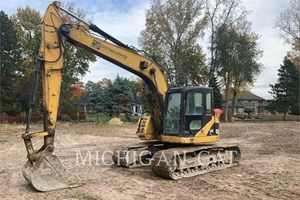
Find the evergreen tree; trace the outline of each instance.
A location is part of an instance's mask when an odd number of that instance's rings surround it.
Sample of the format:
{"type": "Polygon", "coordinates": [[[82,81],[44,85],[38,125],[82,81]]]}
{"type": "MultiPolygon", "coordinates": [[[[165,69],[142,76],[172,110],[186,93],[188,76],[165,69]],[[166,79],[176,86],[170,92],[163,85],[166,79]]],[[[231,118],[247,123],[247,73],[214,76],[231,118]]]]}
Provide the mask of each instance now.
{"type": "Polygon", "coordinates": [[[109,115],[109,116],[118,117],[121,112],[127,114],[131,113],[131,104],[133,97],[129,79],[123,78],[118,75],[113,83],[105,79],[97,84],[93,89],[90,101],[92,104],[91,108],[92,112],[97,113],[105,113],[109,115]]]}
{"type": "Polygon", "coordinates": [[[294,112],[299,114],[299,107],[300,99],[299,101],[300,91],[300,81],[299,83],[300,71],[296,67],[291,61],[291,60],[286,57],[285,56],[283,63],[278,71],[278,75],[279,77],[277,81],[274,85],[270,85],[271,89],[270,93],[273,95],[274,99],[269,106],[275,108],[277,112],[283,113],[283,120],[285,120],[286,114],[290,109],[295,110],[294,112]]]}
{"type": "Polygon", "coordinates": [[[107,96],[107,92],[108,88],[106,88],[100,83],[102,82],[98,82],[94,87],[92,91],[91,97],[90,99],[91,105],[91,109],[93,113],[103,113],[107,111],[106,104],[107,96]]]}
{"type": "Polygon", "coordinates": [[[13,108],[13,101],[15,101],[16,97],[15,83],[20,75],[20,65],[22,60],[21,57],[21,52],[19,40],[14,29],[11,21],[6,14],[2,11],[0,11],[0,32],[1,30],[0,41],[1,46],[0,53],[0,113],[6,113],[12,115],[19,114],[20,111],[13,108]]]}
{"type": "Polygon", "coordinates": [[[111,115],[114,116],[118,116],[120,112],[121,113],[125,113],[127,114],[131,112],[131,103],[133,99],[133,95],[130,87],[130,83],[128,79],[127,78],[123,78],[118,75],[117,76],[113,83],[111,90],[109,91],[109,95],[111,102],[111,115]]]}
{"type": "Polygon", "coordinates": [[[209,82],[209,86],[213,88],[214,106],[214,108],[220,108],[220,109],[222,108],[223,98],[220,90],[220,86],[218,81],[216,77],[214,75],[213,77],[209,82]]]}

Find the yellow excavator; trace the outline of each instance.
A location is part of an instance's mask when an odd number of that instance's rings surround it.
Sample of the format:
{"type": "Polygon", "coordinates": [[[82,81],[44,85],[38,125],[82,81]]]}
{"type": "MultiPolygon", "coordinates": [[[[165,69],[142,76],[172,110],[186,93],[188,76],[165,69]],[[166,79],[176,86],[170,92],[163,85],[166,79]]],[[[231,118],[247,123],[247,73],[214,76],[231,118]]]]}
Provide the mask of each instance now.
{"type": "Polygon", "coordinates": [[[151,116],[142,116],[138,123],[137,136],[145,142],[135,145],[115,148],[112,158],[117,166],[128,167],[136,167],[146,165],[151,165],[152,171],[159,176],[174,179],[193,176],[238,165],[241,156],[239,146],[219,146],[213,143],[219,140],[219,117],[220,113],[213,109],[213,92],[212,88],[200,86],[189,86],[173,88],[169,88],[166,80],[158,64],[145,53],[134,48],[126,45],[105,32],[95,25],[88,23],[62,7],[60,2],[54,1],[46,10],[42,23],[42,37],[34,77],[27,123],[25,132],[22,136],[26,147],[28,160],[23,169],[23,176],[37,191],[48,191],[79,186],[84,184],[78,177],[67,172],[53,152],[62,76],[64,45],[67,42],[84,49],[140,77],[145,83],[148,89],[148,99],[152,109],[151,116]],[[44,120],[44,130],[40,132],[30,132],[32,109],[34,105],[40,76],[42,76],[44,120]],[[32,138],[44,138],[44,144],[40,149],[34,149],[32,142],[32,138]],[[62,12],[71,17],[80,21],[80,25],[63,21],[62,12]]]}

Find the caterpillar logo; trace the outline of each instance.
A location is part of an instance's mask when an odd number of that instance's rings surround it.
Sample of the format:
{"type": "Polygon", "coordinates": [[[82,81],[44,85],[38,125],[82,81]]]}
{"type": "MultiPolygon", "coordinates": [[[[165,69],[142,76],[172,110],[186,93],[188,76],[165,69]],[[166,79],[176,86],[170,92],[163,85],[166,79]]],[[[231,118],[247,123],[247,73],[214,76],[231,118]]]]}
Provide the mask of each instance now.
{"type": "Polygon", "coordinates": [[[101,45],[100,41],[98,41],[94,39],[92,42],[92,47],[99,50],[101,45]]]}

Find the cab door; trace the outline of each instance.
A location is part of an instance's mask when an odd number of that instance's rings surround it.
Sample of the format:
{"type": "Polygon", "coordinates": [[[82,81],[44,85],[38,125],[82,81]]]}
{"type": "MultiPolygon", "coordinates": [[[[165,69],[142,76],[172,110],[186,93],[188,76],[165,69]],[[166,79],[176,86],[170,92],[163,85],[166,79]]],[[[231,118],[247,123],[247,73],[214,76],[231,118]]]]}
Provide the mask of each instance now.
{"type": "Polygon", "coordinates": [[[204,101],[202,92],[198,90],[190,90],[186,92],[185,98],[184,121],[184,135],[187,136],[192,136],[201,129],[203,122],[204,107],[203,106],[204,101]]]}
{"type": "Polygon", "coordinates": [[[205,112],[203,112],[203,125],[202,127],[206,125],[210,120],[211,122],[213,112],[212,103],[212,95],[211,91],[206,91],[208,92],[203,93],[204,104],[205,112]]]}
{"type": "Polygon", "coordinates": [[[187,136],[193,136],[202,128],[212,119],[212,96],[211,91],[196,89],[198,90],[191,90],[187,91],[185,100],[184,119],[184,135],[187,136]]]}

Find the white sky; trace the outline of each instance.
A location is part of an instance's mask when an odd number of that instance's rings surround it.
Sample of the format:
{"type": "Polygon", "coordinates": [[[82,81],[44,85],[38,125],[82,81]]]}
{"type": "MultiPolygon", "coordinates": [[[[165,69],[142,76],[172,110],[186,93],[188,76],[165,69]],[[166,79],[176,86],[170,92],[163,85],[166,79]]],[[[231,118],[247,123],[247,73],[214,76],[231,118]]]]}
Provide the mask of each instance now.
{"type": "MultiPolygon", "coordinates": [[[[257,95],[267,99],[271,99],[271,95],[267,92],[270,90],[269,84],[274,84],[277,79],[277,72],[283,59],[290,47],[284,44],[283,40],[279,36],[279,32],[274,26],[276,19],[280,13],[288,7],[289,0],[242,0],[242,5],[248,10],[252,11],[248,18],[252,23],[253,31],[257,33],[261,36],[259,42],[260,48],[264,51],[263,56],[260,61],[263,65],[263,70],[251,90],[257,95]]],[[[140,33],[145,27],[145,11],[150,8],[149,0],[87,0],[85,1],[71,1],[78,7],[89,12],[88,17],[92,18],[94,24],[123,42],[138,47],[138,37],[140,33]]],[[[109,63],[99,57],[96,62],[90,64],[89,72],[81,79],[85,82],[89,80],[96,82],[104,78],[114,79],[118,74],[132,79],[136,78],[133,74],[109,63]]],[[[11,0],[8,2],[4,1],[0,1],[0,9],[9,15],[14,14],[18,7],[26,7],[26,5],[38,10],[43,14],[46,7],[53,1],[47,0],[11,0]]],[[[69,0],[64,1],[69,3],[69,0]]]]}

